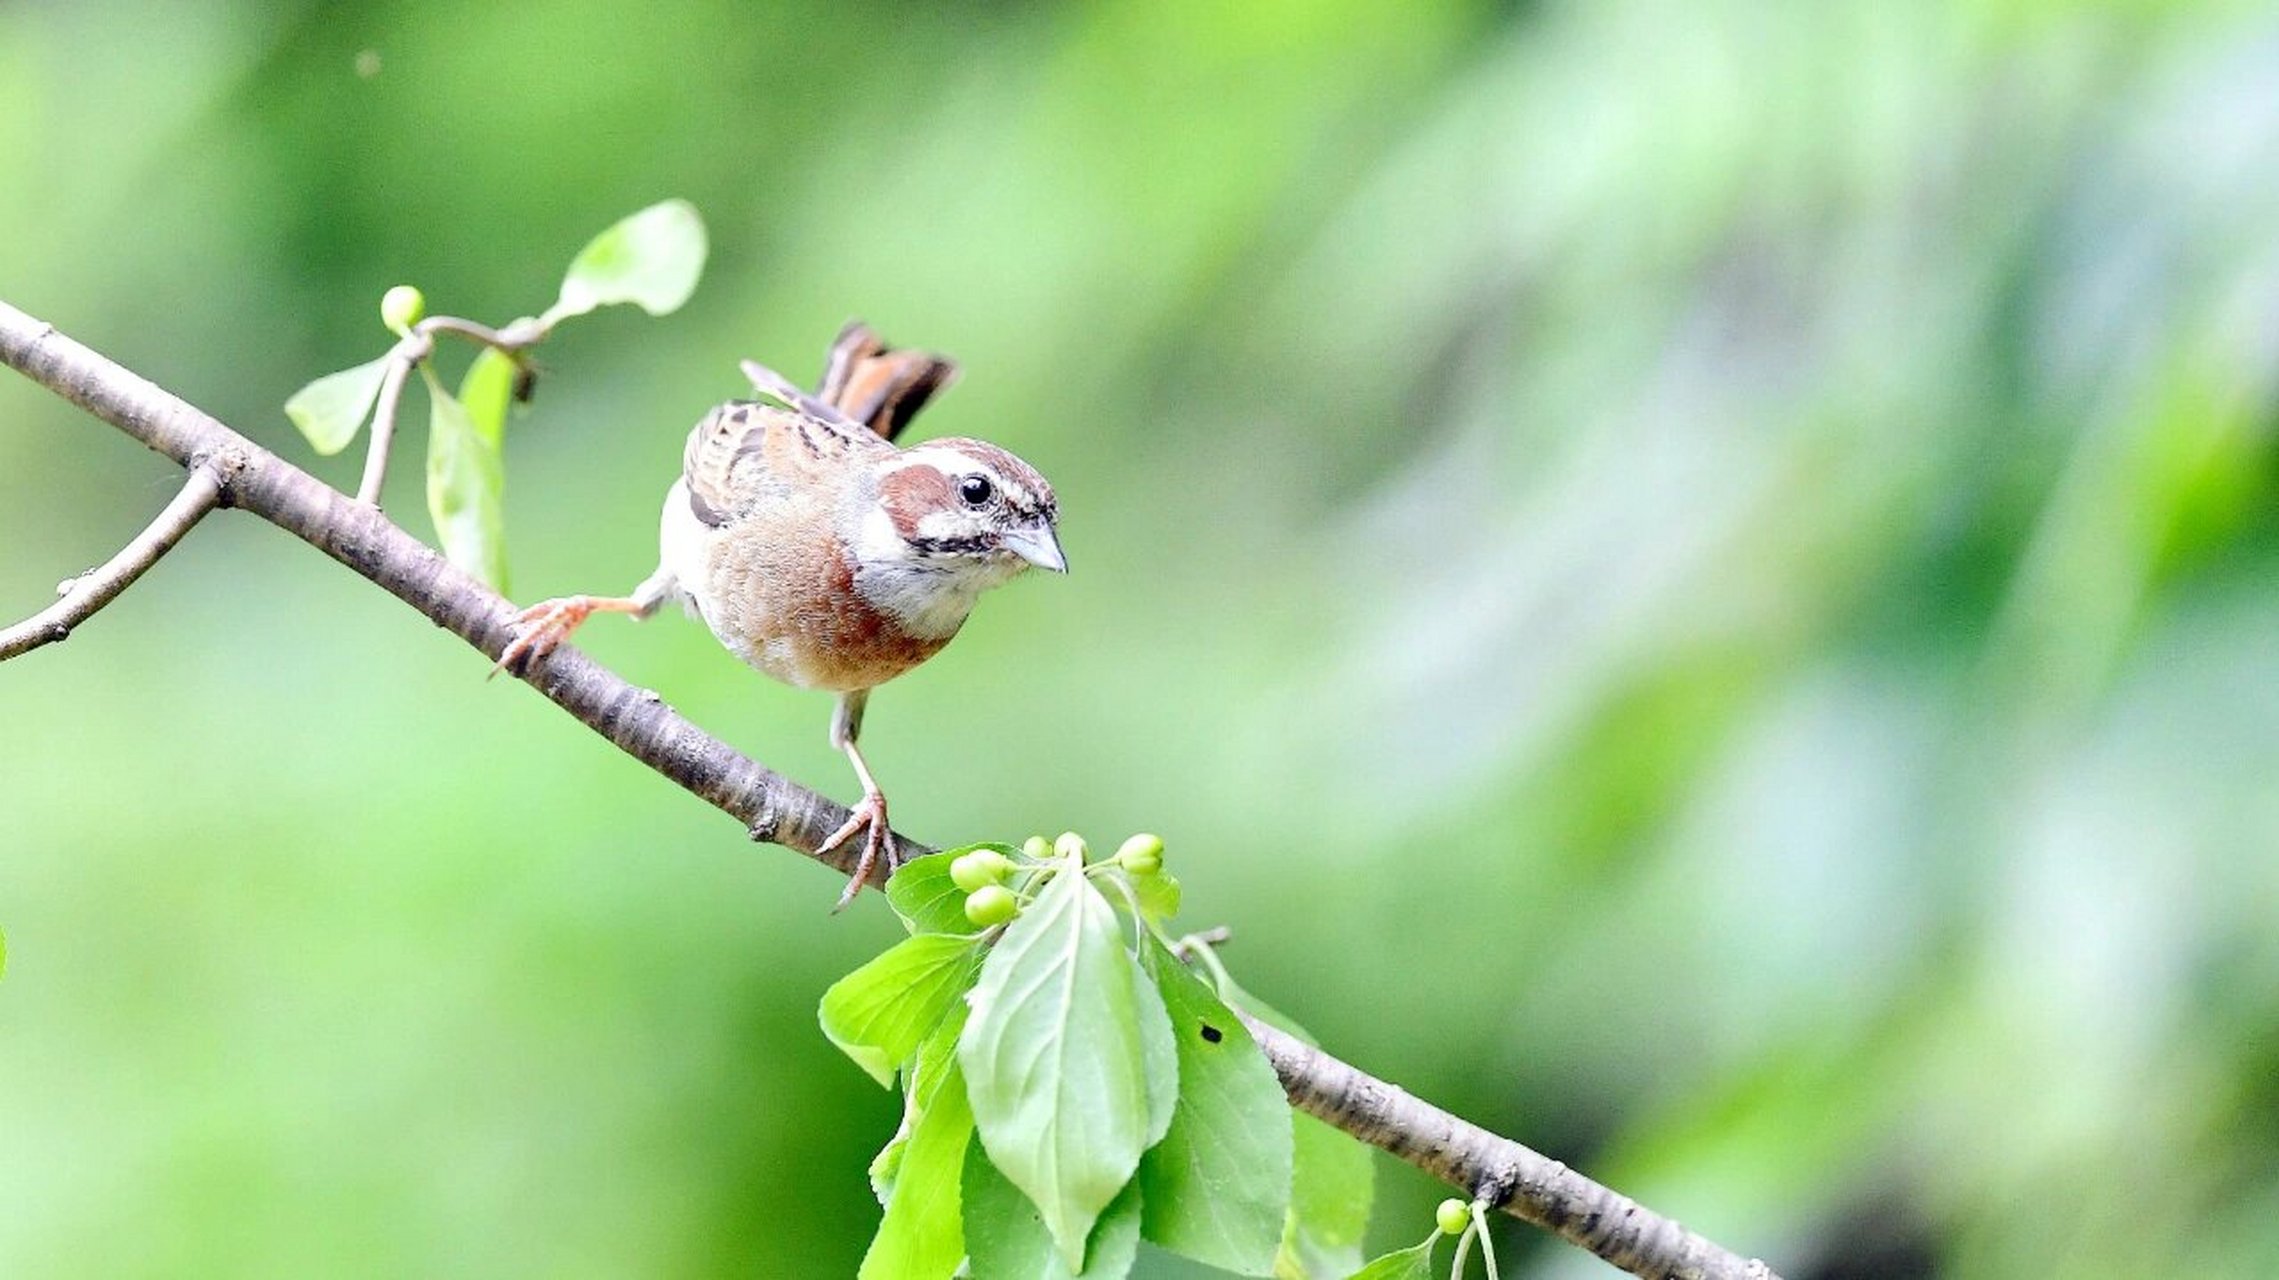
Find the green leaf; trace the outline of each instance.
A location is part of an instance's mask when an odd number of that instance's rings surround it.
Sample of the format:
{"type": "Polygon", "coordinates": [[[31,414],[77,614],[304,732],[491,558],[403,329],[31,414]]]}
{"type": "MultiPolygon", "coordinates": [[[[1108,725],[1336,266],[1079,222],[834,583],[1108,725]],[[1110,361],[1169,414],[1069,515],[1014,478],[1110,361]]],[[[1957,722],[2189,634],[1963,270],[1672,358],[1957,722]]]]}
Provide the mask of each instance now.
{"type": "Polygon", "coordinates": [[[427,475],[428,507],[444,552],[451,562],[503,593],[508,587],[503,534],[503,465],[497,446],[483,438],[469,418],[466,409],[438,384],[431,371],[422,366],[430,394],[431,411],[427,475]]]}
{"type": "Polygon", "coordinates": [[[303,386],[284,405],[286,414],[320,455],[338,454],[353,439],[372,410],[389,363],[389,356],[330,374],[303,386]]]}
{"type": "Polygon", "coordinates": [[[1274,1274],[1284,1280],[1314,1280],[1345,1275],[1358,1266],[1373,1196],[1374,1168],[1370,1150],[1357,1140],[1310,1115],[1292,1109],[1293,1165],[1290,1206],[1275,1261],[1274,1274]]]}
{"type": "MultiPolygon", "coordinates": [[[[1361,1265],[1363,1240],[1373,1200],[1374,1165],[1370,1149],[1356,1139],[1311,1116],[1292,1109],[1293,1165],[1290,1207],[1273,1273],[1280,1280],[1324,1280],[1349,1274],[1361,1265]]],[[[1223,994],[1232,1005],[1309,1044],[1318,1043],[1302,1026],[1231,982],[1223,994]]]]}
{"type": "Polygon", "coordinates": [[[1071,1267],[1081,1265],[1083,1246],[1097,1217],[1131,1179],[1143,1151],[1168,1127],[1177,1082],[1149,1080],[1177,1058],[1161,1002],[1124,947],[1117,913],[1070,858],[991,949],[970,1000],[973,1011],[958,1046],[981,1141],[998,1170],[1034,1202],[1071,1267]]]}
{"type": "Polygon", "coordinates": [[[1136,1182],[1126,1186],[1106,1208],[1089,1235],[1081,1261],[1073,1266],[1058,1248],[1036,1205],[992,1165],[980,1143],[968,1149],[963,1191],[964,1233],[973,1276],[997,1280],[1118,1280],[1128,1274],[1136,1259],[1143,1211],[1142,1193],[1136,1182]]]}
{"type": "Polygon", "coordinates": [[[1142,1157],[1138,1180],[1145,1196],[1144,1235],[1153,1243],[1224,1270],[1246,1275],[1272,1275],[1290,1205],[1292,1178],[1292,1112],[1273,1069],[1235,1014],[1151,935],[1145,954],[1146,970],[1165,1001],[1176,1042],[1178,1102],[1166,1136],[1142,1157]]]}
{"type": "Polygon", "coordinates": [[[623,219],[590,241],[574,259],[564,280],[557,303],[548,311],[547,322],[588,312],[598,306],[631,302],[653,315],[665,315],[679,308],[694,291],[707,255],[706,231],[696,209],[685,200],[673,199],[650,206],[623,219]]]}
{"type": "MultiPolygon", "coordinates": [[[[969,1013],[963,1001],[954,1002],[942,1021],[921,1045],[906,1078],[903,1119],[894,1138],[875,1156],[868,1170],[874,1192],[883,1205],[889,1202],[905,1151],[914,1130],[954,1065],[956,1044],[969,1013]]],[[[958,1086],[959,1106],[965,1106],[962,1074],[958,1086]]]]}
{"type": "Polygon", "coordinates": [[[899,1165],[882,1222],[861,1264],[858,1280],[948,1280],[966,1255],[961,1188],[974,1122],[952,1055],[949,1059],[949,1069],[915,1123],[899,1165]]]}
{"type": "Polygon", "coordinates": [[[502,442],[506,418],[518,369],[513,359],[493,347],[485,347],[475,357],[460,385],[458,396],[476,432],[496,450],[502,442]]]}
{"type": "Polygon", "coordinates": [[[1141,1037],[1142,1061],[1147,1088],[1147,1127],[1142,1148],[1151,1148],[1167,1137],[1182,1087],[1180,1051],[1164,998],[1154,982],[1135,962],[1135,993],[1141,1037]]]}
{"type": "Polygon", "coordinates": [[[964,913],[965,892],[952,882],[949,866],[958,856],[977,848],[993,848],[1010,855],[1012,847],[1000,844],[976,844],[925,855],[902,865],[890,878],[885,890],[889,903],[913,933],[973,933],[977,929],[964,913]]]}
{"type": "Polygon", "coordinates": [[[822,998],[819,1015],[824,1034],[884,1087],[893,1087],[898,1070],[911,1059],[972,982],[979,950],[974,939],[944,934],[918,934],[902,941],[833,985],[822,998]]]}
{"type": "Polygon", "coordinates": [[[1381,1256],[1358,1270],[1351,1272],[1346,1280],[1433,1280],[1432,1251],[1437,1240],[1436,1236],[1417,1245],[1381,1256]]]}
{"type": "Polygon", "coordinates": [[[1159,871],[1154,874],[1130,877],[1142,912],[1151,921],[1160,924],[1177,915],[1181,904],[1181,887],[1175,876],[1168,872],[1159,871]]]}

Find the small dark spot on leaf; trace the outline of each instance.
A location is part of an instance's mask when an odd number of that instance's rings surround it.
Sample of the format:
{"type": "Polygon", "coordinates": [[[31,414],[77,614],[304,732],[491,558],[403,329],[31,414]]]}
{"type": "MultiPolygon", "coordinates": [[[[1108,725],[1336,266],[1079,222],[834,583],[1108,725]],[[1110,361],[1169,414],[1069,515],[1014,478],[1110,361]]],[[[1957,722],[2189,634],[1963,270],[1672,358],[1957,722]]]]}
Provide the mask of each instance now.
{"type": "Polygon", "coordinates": [[[1224,1033],[1218,1028],[1207,1023],[1200,1025],[1200,1033],[1204,1041],[1215,1044],[1221,1042],[1224,1033]]]}

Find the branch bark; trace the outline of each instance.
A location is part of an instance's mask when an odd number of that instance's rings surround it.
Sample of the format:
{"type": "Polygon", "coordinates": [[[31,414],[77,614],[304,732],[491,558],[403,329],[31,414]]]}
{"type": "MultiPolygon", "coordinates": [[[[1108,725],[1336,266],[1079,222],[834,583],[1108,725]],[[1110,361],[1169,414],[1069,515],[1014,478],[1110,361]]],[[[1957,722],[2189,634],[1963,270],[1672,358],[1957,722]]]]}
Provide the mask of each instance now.
{"type": "MultiPolygon", "coordinates": [[[[386,519],[378,509],[332,489],[187,403],[19,310],[0,301],[0,362],[216,483],[218,500],[276,524],[391,593],[494,660],[513,636],[511,605],[386,519]]],[[[1452,1115],[1263,1023],[1246,1019],[1294,1105],[1508,1213],[1545,1228],[1635,1275],[1676,1280],[1779,1280],[1767,1264],[1732,1253],[1558,1162],[1452,1115]]],[[[845,849],[818,857],[816,849],[847,817],[847,809],[742,755],[673,711],[652,691],[639,689],[566,645],[524,680],[596,732],[692,793],[743,822],[754,839],[775,842],[847,873],[854,855],[845,849]]],[[[898,851],[907,858],[930,851],[897,833],[898,851]]]]}
{"type": "Polygon", "coordinates": [[[76,627],[113,600],[177,544],[198,521],[218,504],[224,481],[219,469],[210,463],[192,467],[182,489],[139,535],[101,566],[63,584],[61,599],[22,623],[0,631],[0,662],[46,644],[66,639],[76,627]]]}

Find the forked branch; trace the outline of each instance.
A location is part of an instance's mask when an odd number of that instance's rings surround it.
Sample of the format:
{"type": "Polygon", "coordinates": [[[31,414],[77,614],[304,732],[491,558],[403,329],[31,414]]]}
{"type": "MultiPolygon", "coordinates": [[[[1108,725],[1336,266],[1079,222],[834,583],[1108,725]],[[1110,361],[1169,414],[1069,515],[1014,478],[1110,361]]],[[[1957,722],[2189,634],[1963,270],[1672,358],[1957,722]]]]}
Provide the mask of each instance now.
{"type": "Polygon", "coordinates": [[[218,504],[224,487],[221,462],[210,459],[192,466],[184,486],[148,526],[106,563],[58,586],[61,598],[33,617],[0,631],[0,662],[45,644],[66,639],[76,627],[117,597],[172,548],[206,514],[218,504]]]}
{"type": "MultiPolygon", "coordinates": [[[[177,461],[212,476],[219,500],[270,521],[374,582],[494,659],[511,638],[515,608],[390,522],[376,508],[333,490],[188,404],[20,311],[0,302],[0,361],[177,461]]],[[[1249,1023],[1294,1104],[1351,1134],[1640,1276],[1701,1280],[1778,1280],[1766,1264],[1739,1256],[1519,1143],[1481,1129],[1263,1023],[1249,1023]]],[[[653,692],[637,688],[566,646],[526,679],[585,724],[687,790],[744,822],[752,835],[814,857],[818,844],[846,819],[846,809],[736,752],[667,707],[653,692]]],[[[904,857],[927,852],[923,845],[895,836],[904,857]]],[[[852,857],[843,851],[823,861],[846,872],[852,857]]]]}

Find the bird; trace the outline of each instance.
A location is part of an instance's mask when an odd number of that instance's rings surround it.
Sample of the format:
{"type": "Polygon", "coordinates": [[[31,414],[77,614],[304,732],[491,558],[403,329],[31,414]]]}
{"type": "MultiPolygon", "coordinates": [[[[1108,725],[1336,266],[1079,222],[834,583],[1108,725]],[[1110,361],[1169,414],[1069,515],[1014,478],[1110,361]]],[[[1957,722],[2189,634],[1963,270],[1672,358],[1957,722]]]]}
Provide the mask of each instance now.
{"type": "Polygon", "coordinates": [[[782,683],[837,694],[828,741],[848,758],[864,792],[848,818],[816,851],[825,854],[863,833],[864,843],[835,911],[849,905],[878,864],[895,869],[886,798],[857,744],[870,691],[934,656],[956,635],[981,595],[1033,568],[1065,574],[1054,490],[1037,470],[999,445],[963,437],[894,443],[913,416],[958,375],[955,363],[935,353],[889,348],[869,326],[854,320],[834,340],[814,394],[749,359],[740,364],[758,399],[732,400],[708,411],[686,438],[681,475],[667,492],[661,513],[659,567],[625,597],[574,595],[542,600],[515,615],[516,633],[492,669],[528,672],[597,611],[647,618],[677,599],[735,656],[782,683]]]}

